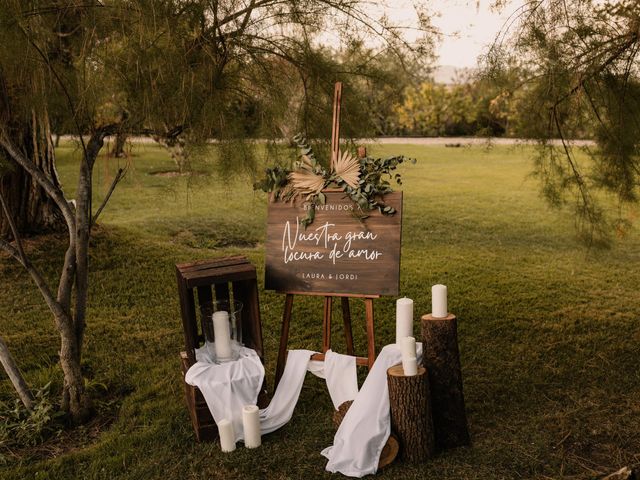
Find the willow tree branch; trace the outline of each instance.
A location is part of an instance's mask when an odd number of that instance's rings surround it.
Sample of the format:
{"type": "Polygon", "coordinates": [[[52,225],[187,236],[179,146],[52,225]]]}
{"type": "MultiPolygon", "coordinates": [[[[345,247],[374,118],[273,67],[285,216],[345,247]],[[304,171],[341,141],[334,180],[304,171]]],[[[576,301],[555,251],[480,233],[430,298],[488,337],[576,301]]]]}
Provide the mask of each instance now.
{"type": "Polygon", "coordinates": [[[65,311],[62,308],[53,295],[46,281],[39,271],[31,262],[28,257],[22,258],[17,249],[8,242],[0,238],[0,248],[14,258],[25,268],[40,291],[45,301],[57,320],[61,319],[67,316],[65,311]]]}
{"type": "Polygon", "coordinates": [[[6,218],[8,222],[16,244],[17,250],[23,262],[27,261],[26,260],[26,256],[22,244],[21,238],[18,231],[13,218],[8,209],[4,195],[0,189],[0,204],[6,218]]]}
{"type": "Polygon", "coordinates": [[[95,225],[98,219],[98,218],[108,202],[115,188],[125,175],[127,170],[123,168],[119,168],[119,169],[115,176],[105,197],[92,219],[91,224],[95,225]]]}
{"type": "Polygon", "coordinates": [[[29,411],[33,410],[34,402],[34,398],[15,361],[10,353],[6,343],[0,335],[0,362],[12,383],[20,399],[29,411]]]}
{"type": "Polygon", "coordinates": [[[46,175],[36,166],[34,162],[28,159],[18,151],[13,144],[7,137],[5,132],[0,131],[0,146],[2,146],[13,160],[26,170],[34,179],[46,192],[61,210],[69,229],[70,236],[75,236],[75,222],[74,215],[69,205],[60,188],[56,187],[46,175]]]}

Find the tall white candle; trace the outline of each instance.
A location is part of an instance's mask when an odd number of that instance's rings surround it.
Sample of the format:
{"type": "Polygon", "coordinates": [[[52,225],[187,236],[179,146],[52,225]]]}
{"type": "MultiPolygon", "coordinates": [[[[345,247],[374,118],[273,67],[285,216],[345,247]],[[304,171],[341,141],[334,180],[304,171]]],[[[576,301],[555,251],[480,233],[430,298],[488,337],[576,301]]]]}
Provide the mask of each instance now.
{"type": "Polygon", "coordinates": [[[229,314],[225,311],[220,311],[213,313],[213,321],[215,341],[215,350],[217,359],[221,360],[228,359],[232,356],[229,322],[229,314]]]}
{"type": "Polygon", "coordinates": [[[244,405],[242,414],[244,434],[244,439],[245,447],[250,448],[256,448],[261,446],[261,435],[259,413],[258,407],[254,405],[244,405]]]}
{"type": "Polygon", "coordinates": [[[405,297],[397,300],[396,305],[396,344],[399,344],[402,338],[413,336],[413,300],[405,297]]]}
{"type": "Polygon", "coordinates": [[[399,346],[403,359],[407,358],[416,357],[416,341],[414,337],[405,337],[400,340],[399,346]]]}
{"type": "Polygon", "coordinates": [[[220,439],[220,443],[222,452],[233,452],[236,448],[235,434],[233,425],[231,421],[227,419],[224,419],[217,423],[217,425],[220,439]]]}
{"type": "Polygon", "coordinates": [[[432,316],[436,318],[444,318],[448,316],[447,301],[447,287],[444,285],[438,284],[432,286],[432,316]]]}
{"type": "Polygon", "coordinates": [[[417,375],[417,359],[414,355],[413,357],[409,357],[403,358],[402,362],[403,370],[405,376],[412,376],[417,375]]]}

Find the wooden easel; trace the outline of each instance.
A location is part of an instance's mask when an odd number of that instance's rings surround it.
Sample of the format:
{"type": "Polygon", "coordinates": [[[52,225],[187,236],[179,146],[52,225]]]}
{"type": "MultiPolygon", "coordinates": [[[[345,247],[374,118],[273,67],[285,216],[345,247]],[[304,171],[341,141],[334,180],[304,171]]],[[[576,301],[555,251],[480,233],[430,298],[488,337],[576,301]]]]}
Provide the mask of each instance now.
{"type": "MultiPolygon", "coordinates": [[[[311,356],[313,360],[324,360],[325,354],[331,347],[331,323],[333,298],[336,297],[341,299],[345,341],[348,355],[355,355],[353,339],[349,298],[356,298],[363,299],[365,304],[365,315],[367,335],[367,357],[356,357],[356,365],[372,367],[376,356],[375,344],[373,300],[380,297],[380,295],[371,295],[336,293],[325,293],[294,291],[284,291],[285,297],[285,301],[275,379],[275,389],[283,373],[286,360],[287,348],[294,295],[324,296],[322,335],[322,353],[311,356]]],[[[339,153],[340,118],[342,83],[337,81],[334,92],[331,149],[331,166],[338,157],[339,153]]],[[[357,153],[362,157],[366,155],[366,151],[362,146],[357,153]]]]}

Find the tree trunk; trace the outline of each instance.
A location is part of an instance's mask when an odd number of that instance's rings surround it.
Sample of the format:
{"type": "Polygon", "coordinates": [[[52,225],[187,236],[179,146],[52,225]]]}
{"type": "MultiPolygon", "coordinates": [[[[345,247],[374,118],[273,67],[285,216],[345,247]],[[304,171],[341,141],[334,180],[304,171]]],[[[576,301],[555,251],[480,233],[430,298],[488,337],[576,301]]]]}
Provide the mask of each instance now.
{"type": "Polygon", "coordinates": [[[117,133],[115,137],[115,142],[111,153],[115,158],[120,158],[125,156],[125,152],[124,150],[126,143],[128,137],[126,133],[117,133]]]}
{"type": "Polygon", "coordinates": [[[33,410],[33,396],[26,383],[22,375],[9,351],[7,346],[1,336],[0,339],[0,362],[3,366],[5,371],[9,377],[20,399],[28,410],[33,410]]]}
{"type": "Polygon", "coordinates": [[[469,445],[470,441],[466,415],[457,334],[457,324],[456,317],[451,314],[444,318],[436,318],[429,314],[422,317],[423,364],[428,373],[432,404],[432,411],[436,445],[438,449],[446,449],[469,445]]]}
{"type": "MultiPolygon", "coordinates": [[[[68,413],[73,424],[80,424],[88,418],[90,412],[88,399],[85,394],[84,383],[80,365],[80,353],[76,336],[73,328],[63,328],[60,332],[61,337],[60,364],[63,371],[64,379],[62,405],[62,409],[68,413]]],[[[63,325],[71,327],[68,320],[63,325]]],[[[57,322],[61,324],[64,322],[57,322]]]]}
{"type": "Polygon", "coordinates": [[[389,393],[391,421],[391,425],[399,440],[401,447],[400,454],[402,459],[411,463],[421,463],[432,457],[435,449],[429,390],[428,377],[424,367],[419,367],[417,375],[405,376],[402,365],[397,365],[388,369],[387,374],[389,393]]]}
{"type": "MultiPolygon", "coordinates": [[[[0,187],[19,233],[28,235],[50,231],[60,231],[66,228],[62,214],[54,202],[37,183],[30,174],[15,162],[11,162],[9,169],[0,179],[0,187]]],[[[13,136],[16,140],[16,147],[42,171],[56,186],[61,186],[55,166],[55,155],[48,120],[44,114],[40,119],[34,115],[31,124],[22,124],[13,136]]],[[[11,235],[9,224],[4,215],[0,215],[0,238],[7,238],[11,235]]],[[[3,156],[10,158],[9,154],[3,156]]]]}

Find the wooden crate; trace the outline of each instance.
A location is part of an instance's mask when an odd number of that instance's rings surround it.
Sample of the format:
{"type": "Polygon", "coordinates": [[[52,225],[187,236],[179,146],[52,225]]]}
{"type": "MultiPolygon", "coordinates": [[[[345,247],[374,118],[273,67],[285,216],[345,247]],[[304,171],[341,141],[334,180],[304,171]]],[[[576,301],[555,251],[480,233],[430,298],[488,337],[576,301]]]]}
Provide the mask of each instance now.
{"type": "MultiPolygon", "coordinates": [[[[175,265],[185,341],[185,351],[180,354],[183,377],[186,372],[195,362],[195,350],[204,344],[203,320],[199,306],[212,301],[233,299],[243,303],[243,310],[237,326],[242,332],[242,338],[244,345],[255,350],[264,364],[263,342],[255,267],[243,256],[234,256],[175,265]]],[[[197,441],[211,441],[217,437],[217,427],[200,390],[185,383],[185,397],[197,441]]],[[[266,406],[268,400],[265,379],[257,403],[262,407],[266,406]]]]}

